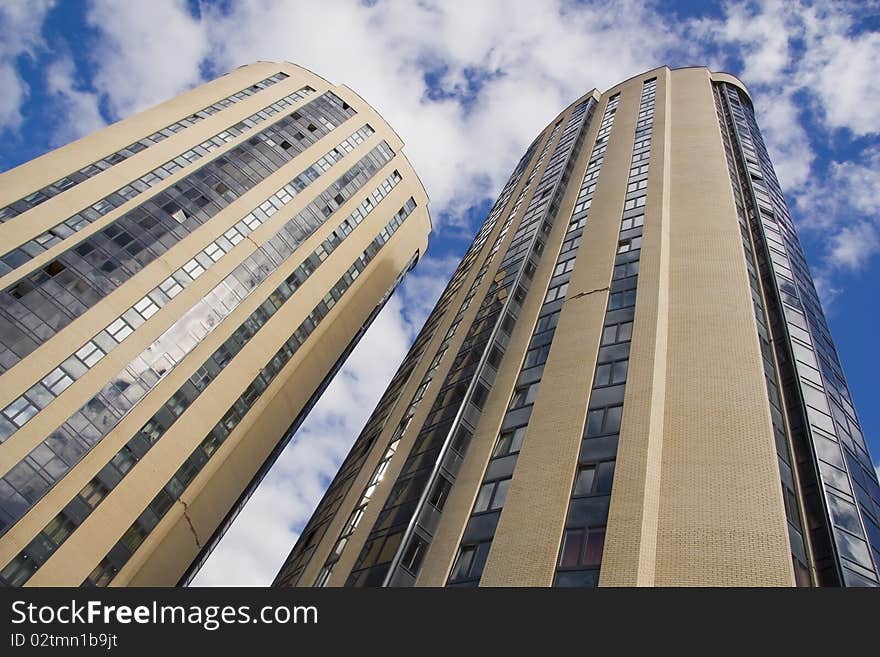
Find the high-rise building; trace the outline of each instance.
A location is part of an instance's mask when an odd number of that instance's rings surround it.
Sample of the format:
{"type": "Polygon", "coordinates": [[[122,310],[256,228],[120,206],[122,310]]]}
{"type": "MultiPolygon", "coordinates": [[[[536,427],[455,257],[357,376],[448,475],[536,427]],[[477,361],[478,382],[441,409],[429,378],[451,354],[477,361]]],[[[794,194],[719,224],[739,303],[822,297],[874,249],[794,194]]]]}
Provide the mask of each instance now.
{"type": "Polygon", "coordinates": [[[174,585],[191,577],[303,419],[395,287],[426,248],[430,225],[425,191],[401,150],[403,143],[382,118],[354,92],[289,63],[251,64],[0,175],[0,562],[0,583],[8,585],[174,585]]]}
{"type": "Polygon", "coordinates": [[[276,578],[275,586],[462,586],[877,585],[880,559],[880,491],[849,391],[792,222],[755,119],[750,94],[737,78],[700,67],[673,70],[661,67],[575,101],[543,130],[523,156],[394,379],[276,578]]]}

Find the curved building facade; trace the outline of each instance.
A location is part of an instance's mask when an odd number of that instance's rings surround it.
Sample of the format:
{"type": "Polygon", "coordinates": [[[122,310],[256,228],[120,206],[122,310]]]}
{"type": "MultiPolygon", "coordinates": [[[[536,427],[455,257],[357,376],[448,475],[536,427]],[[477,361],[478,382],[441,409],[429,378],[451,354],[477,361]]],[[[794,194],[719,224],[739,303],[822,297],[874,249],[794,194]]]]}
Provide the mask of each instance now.
{"type": "Polygon", "coordinates": [[[409,353],[276,578],[275,586],[877,586],[880,557],[880,488],[801,247],[754,117],[749,93],[737,78],[698,67],[672,70],[664,66],[573,102],[542,131],[521,159],[409,353]]]}
{"type": "Polygon", "coordinates": [[[260,62],[233,72],[0,175],[0,583],[15,586],[173,585],[189,580],[399,282],[425,251],[431,227],[425,192],[391,127],[359,95],[292,64],[260,62]]]}

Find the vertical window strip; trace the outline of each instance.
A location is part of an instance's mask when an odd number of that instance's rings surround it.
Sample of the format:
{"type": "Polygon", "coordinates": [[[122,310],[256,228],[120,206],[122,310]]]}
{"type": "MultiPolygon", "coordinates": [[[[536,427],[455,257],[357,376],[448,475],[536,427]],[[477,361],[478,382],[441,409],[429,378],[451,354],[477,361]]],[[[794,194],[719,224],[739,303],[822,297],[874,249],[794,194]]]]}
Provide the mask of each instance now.
{"type": "MultiPolygon", "coordinates": [[[[328,582],[334,566],[340,557],[350,537],[357,528],[375,489],[390,461],[396,452],[401,438],[433,378],[433,374],[441,361],[437,357],[423,377],[379,464],[376,468],[357,505],[336,541],[315,582],[315,586],[326,586],[328,582]]],[[[480,273],[472,284],[438,350],[441,356],[445,353],[465,312],[483,279],[483,273],[488,267],[497,249],[493,249],[487,258],[480,273]]],[[[530,176],[520,195],[520,200],[527,190],[555,133],[547,141],[542,155],[534,166],[530,176]]],[[[499,244],[504,237],[510,222],[518,207],[518,202],[509,214],[505,225],[496,238],[493,247],[499,244]]],[[[497,213],[492,211],[486,225],[494,225],[505,203],[496,203],[497,213]]],[[[478,235],[473,246],[484,244],[489,231],[486,231],[482,237],[478,235]]],[[[513,190],[511,185],[508,197],[513,190]]]]}
{"type": "Polygon", "coordinates": [[[810,586],[812,580],[801,512],[799,506],[793,465],[796,461],[790,450],[789,431],[781,401],[780,384],[781,379],[775,359],[768,310],[765,306],[753,244],[755,240],[744,209],[749,202],[739,181],[745,182],[746,176],[740,174],[731,144],[730,132],[733,128],[729,107],[722,97],[720,84],[714,84],[713,90],[719,124],[733,192],[737,217],[740,227],[742,244],[752,292],[756,329],[760,343],[768,395],[768,401],[779,463],[780,478],[788,526],[789,540],[796,583],[800,586],[810,586]]]}
{"type": "Polygon", "coordinates": [[[784,390],[796,414],[790,421],[793,446],[814,462],[814,471],[801,470],[810,480],[801,492],[814,520],[823,516],[828,526],[816,525],[812,530],[811,541],[819,583],[855,586],[877,586],[880,545],[880,488],[822,308],[790,215],[750,105],[733,86],[725,85],[723,94],[744,175],[743,182],[750,204],[749,225],[756,240],[768,302],[773,302],[781,330],[785,331],[784,340],[775,341],[783,349],[778,362],[789,364],[794,386],[784,390]]]}
{"type": "Polygon", "coordinates": [[[622,413],[634,316],[646,192],[645,187],[630,189],[632,182],[647,179],[656,95],[656,77],[643,82],[624,207],[609,294],[588,406],[584,432],[564,530],[560,546],[554,583],[555,587],[596,587],[598,583],[622,413]]]}
{"type": "Polygon", "coordinates": [[[315,90],[305,87],[270,105],[233,126],[228,127],[196,146],[183,152],[135,180],[60,222],[52,228],[0,257],[0,275],[4,275],[28,262],[45,251],[73,235],[101,218],[105,215],[164,181],[168,177],[190,166],[220,147],[236,139],[272,116],[311,94],[315,90]]]}

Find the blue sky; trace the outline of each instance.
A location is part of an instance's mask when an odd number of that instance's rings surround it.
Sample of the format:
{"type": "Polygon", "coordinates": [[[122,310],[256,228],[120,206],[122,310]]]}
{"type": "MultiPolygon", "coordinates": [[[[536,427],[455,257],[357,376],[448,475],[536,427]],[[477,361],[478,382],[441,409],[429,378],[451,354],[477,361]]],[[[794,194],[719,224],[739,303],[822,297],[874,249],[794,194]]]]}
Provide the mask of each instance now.
{"type": "Polygon", "coordinates": [[[800,232],[873,456],[880,456],[880,410],[873,374],[880,370],[876,345],[880,267],[880,91],[872,69],[880,59],[880,5],[876,2],[809,3],[679,1],[675,3],[463,0],[437,2],[249,1],[4,0],[0,8],[0,79],[6,92],[0,99],[0,170],[5,170],[243,64],[258,60],[289,60],[358,91],[384,115],[406,141],[406,151],[430,193],[435,227],[430,252],[384,311],[199,576],[200,584],[266,584],[274,573],[364,421],[507,176],[530,141],[563,107],[593,87],[604,89],[655,65],[704,65],[736,74],[750,87],[763,133],[800,232]]]}

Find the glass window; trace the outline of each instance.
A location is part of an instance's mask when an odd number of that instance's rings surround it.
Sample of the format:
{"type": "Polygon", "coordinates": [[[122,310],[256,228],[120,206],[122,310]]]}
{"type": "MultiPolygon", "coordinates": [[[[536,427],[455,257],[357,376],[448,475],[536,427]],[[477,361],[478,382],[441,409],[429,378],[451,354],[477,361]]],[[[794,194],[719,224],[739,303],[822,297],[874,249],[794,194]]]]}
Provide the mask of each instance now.
{"type": "Polygon", "coordinates": [[[574,489],[574,496],[588,495],[593,492],[593,487],[596,471],[596,467],[592,465],[587,466],[582,466],[577,473],[574,489]]]}
{"type": "Polygon", "coordinates": [[[94,508],[102,501],[109,491],[109,488],[103,483],[96,478],[93,479],[80,491],[79,496],[92,508],[94,508]]]}
{"type": "Polygon", "coordinates": [[[496,510],[502,507],[506,498],[507,493],[511,479],[509,478],[503,480],[484,484],[479,491],[474,507],[473,513],[479,513],[491,510],[496,510]]]}
{"type": "Polygon", "coordinates": [[[599,528],[592,528],[588,530],[586,544],[582,564],[585,567],[598,567],[600,564],[604,545],[605,533],[605,527],[599,528]]]}
{"type": "Polygon", "coordinates": [[[614,461],[600,463],[595,469],[595,483],[594,492],[598,494],[607,494],[611,492],[615,463],[614,461]]]}
{"type": "Polygon", "coordinates": [[[514,393],[509,406],[510,409],[514,409],[533,404],[537,394],[539,386],[539,381],[528,385],[517,388],[514,393]]]}
{"type": "Polygon", "coordinates": [[[559,567],[565,568],[578,567],[580,560],[580,556],[583,544],[583,536],[584,532],[581,530],[569,530],[565,532],[563,540],[563,545],[561,553],[559,567]]]}
{"type": "Polygon", "coordinates": [[[614,384],[625,382],[628,368],[628,360],[624,360],[612,364],[613,369],[611,375],[611,383],[614,384]]]}
{"type": "Polygon", "coordinates": [[[485,542],[477,545],[473,560],[472,560],[469,572],[469,577],[476,578],[481,576],[486,562],[491,543],[489,542],[485,542]]]}
{"type": "Polygon", "coordinates": [[[557,327],[558,322],[561,311],[557,311],[555,312],[544,316],[539,319],[533,334],[536,334],[557,327]]]}
{"type": "Polygon", "coordinates": [[[429,503],[433,505],[438,510],[442,511],[451,489],[451,484],[448,479],[442,476],[441,475],[435,484],[431,494],[428,499],[429,503]]]}
{"type": "Polygon", "coordinates": [[[618,325],[604,327],[601,344],[603,345],[612,344],[617,341],[617,333],[618,325]]]}
{"type": "Polygon", "coordinates": [[[497,482],[494,496],[490,508],[493,510],[502,508],[506,499],[510,484],[511,479],[507,479],[497,482]]]}
{"type": "Polygon", "coordinates": [[[527,427],[523,426],[509,431],[504,432],[500,435],[492,457],[504,456],[509,454],[518,452],[521,447],[527,427]]]}
{"type": "Polygon", "coordinates": [[[471,403],[478,408],[482,409],[488,395],[488,389],[482,383],[478,383],[475,388],[471,399],[471,403]]]}
{"type": "Polygon", "coordinates": [[[545,363],[549,354],[550,348],[549,344],[531,350],[527,352],[523,367],[524,369],[545,363]]]}
{"type": "Polygon", "coordinates": [[[590,436],[600,435],[602,432],[603,421],[605,412],[604,409],[594,410],[588,412],[585,435],[590,436]]]}
{"type": "Polygon", "coordinates": [[[467,578],[476,550],[476,546],[463,546],[460,551],[452,570],[451,579],[455,580],[467,578]]]}
{"type": "Polygon", "coordinates": [[[474,514],[488,510],[492,495],[495,487],[494,484],[484,484],[480,489],[474,507],[474,514]]]}
{"type": "Polygon", "coordinates": [[[422,561],[428,545],[418,536],[414,536],[402,557],[401,565],[412,573],[417,573],[422,561]]]}
{"type": "Polygon", "coordinates": [[[614,406],[606,409],[604,428],[604,433],[615,433],[619,432],[622,413],[622,406],[614,406]]]}

